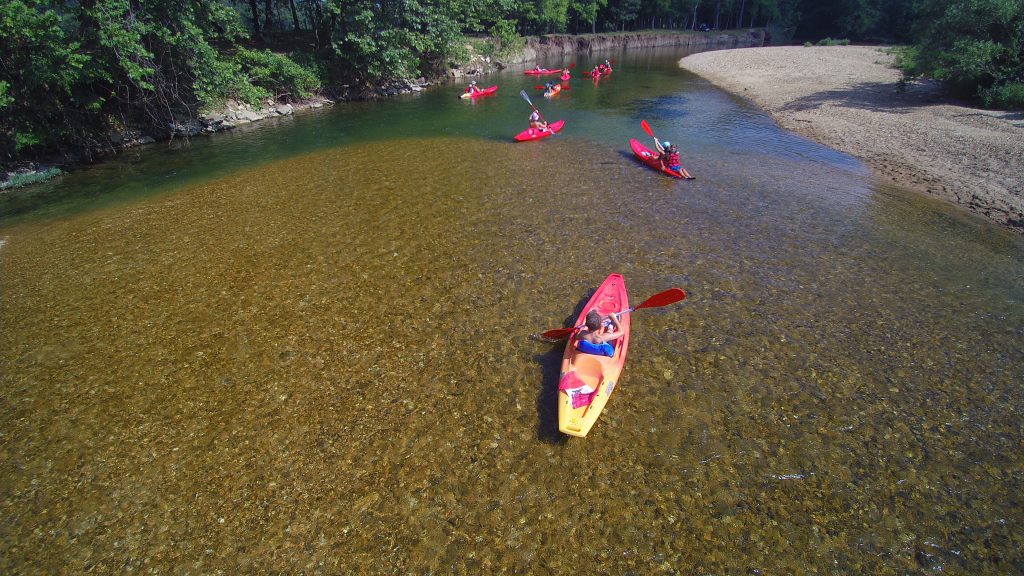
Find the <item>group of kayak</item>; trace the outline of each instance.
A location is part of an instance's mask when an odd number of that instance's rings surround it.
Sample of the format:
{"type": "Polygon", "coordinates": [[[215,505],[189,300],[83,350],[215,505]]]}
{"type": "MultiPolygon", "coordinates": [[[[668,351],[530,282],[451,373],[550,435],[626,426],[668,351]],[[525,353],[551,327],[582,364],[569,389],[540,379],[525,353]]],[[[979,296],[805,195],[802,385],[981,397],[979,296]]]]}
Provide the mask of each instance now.
{"type": "MultiPolygon", "coordinates": [[[[609,274],[583,308],[572,327],[550,330],[541,334],[548,339],[568,339],[563,355],[558,386],[558,416],[560,432],[581,438],[588,434],[606,405],[624,367],[631,331],[630,313],[638,309],[664,306],[685,299],[686,293],[677,287],[654,295],[638,305],[630,307],[624,279],[621,274],[609,274]]],[[[629,140],[633,153],[642,163],[667,175],[678,178],[693,178],[680,164],[678,145],[658,139],[645,119],[640,125],[654,140],[654,151],[635,139],[629,140]]],[[[529,128],[513,137],[517,142],[539,140],[555,135],[563,128],[565,121],[546,122],[525,91],[519,93],[532,109],[529,128]]],[[[545,90],[544,97],[553,97],[568,87],[565,83],[570,79],[572,66],[564,69],[546,69],[538,67],[523,72],[528,75],[560,74],[563,84],[549,82],[536,88],[545,90]]],[[[478,88],[474,80],[461,97],[470,99],[493,94],[498,87],[478,88]]],[[[583,75],[597,78],[611,73],[611,64],[607,61],[583,75]]]]}
{"type": "MultiPolygon", "coordinates": [[[[693,178],[687,170],[681,166],[678,146],[668,141],[659,141],[645,120],[640,123],[642,127],[654,140],[654,150],[649,148],[636,139],[630,139],[630,147],[636,157],[643,163],[651,168],[671,177],[685,179],[693,178]]],[[[549,137],[557,133],[563,128],[565,121],[561,120],[549,123],[545,121],[540,112],[523,89],[519,94],[533,108],[529,118],[529,128],[514,136],[514,141],[521,142],[539,140],[549,137]]],[[[523,72],[528,75],[538,75],[559,74],[563,83],[548,82],[544,85],[535,87],[545,91],[543,96],[551,98],[569,87],[567,83],[571,76],[573,64],[566,68],[550,69],[538,67],[523,72]]],[[[480,88],[472,80],[461,97],[470,99],[494,94],[498,89],[497,85],[486,88],[480,88]]],[[[596,65],[593,71],[583,73],[594,78],[611,74],[612,70],[610,61],[606,60],[603,64],[596,65]]]]}

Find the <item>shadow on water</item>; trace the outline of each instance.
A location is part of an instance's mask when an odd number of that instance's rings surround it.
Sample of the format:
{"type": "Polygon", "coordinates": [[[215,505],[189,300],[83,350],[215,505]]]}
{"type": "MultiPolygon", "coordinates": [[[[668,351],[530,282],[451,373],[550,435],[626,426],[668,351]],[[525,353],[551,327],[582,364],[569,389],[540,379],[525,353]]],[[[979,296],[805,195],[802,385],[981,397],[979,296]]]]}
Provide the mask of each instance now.
{"type": "MultiPolygon", "coordinates": [[[[538,422],[537,433],[538,439],[546,443],[563,444],[568,441],[568,437],[559,431],[557,406],[558,396],[558,387],[563,353],[567,339],[554,344],[550,350],[542,354],[535,355],[533,359],[541,369],[541,380],[542,384],[537,399],[538,422]]],[[[563,321],[563,327],[571,327],[575,321],[581,314],[586,304],[596,292],[596,288],[592,288],[576,305],[572,314],[563,321]]]]}
{"type": "Polygon", "coordinates": [[[542,384],[537,399],[538,422],[537,427],[537,436],[540,441],[553,444],[564,444],[569,438],[560,432],[558,426],[557,399],[560,368],[564,347],[564,342],[554,345],[546,353],[534,355],[534,361],[540,366],[542,384]]]}

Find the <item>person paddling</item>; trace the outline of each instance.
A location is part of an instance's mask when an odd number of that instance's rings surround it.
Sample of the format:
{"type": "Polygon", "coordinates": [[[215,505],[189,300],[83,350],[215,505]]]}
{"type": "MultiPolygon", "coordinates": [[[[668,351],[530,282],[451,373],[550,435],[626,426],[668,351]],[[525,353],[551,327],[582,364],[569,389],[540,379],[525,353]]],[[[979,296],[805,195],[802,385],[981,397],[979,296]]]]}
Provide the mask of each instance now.
{"type": "Polygon", "coordinates": [[[617,314],[611,314],[608,318],[610,325],[605,326],[601,316],[596,309],[592,309],[585,318],[585,330],[581,331],[577,343],[577,349],[584,353],[612,357],[615,353],[614,341],[624,336],[617,314]]]}
{"type": "Polygon", "coordinates": [[[481,90],[477,85],[475,80],[471,81],[467,89],[467,93],[474,94],[481,91],[481,90]]]}
{"type": "Polygon", "coordinates": [[[655,138],[655,144],[660,154],[658,158],[661,162],[662,166],[677,173],[681,171],[681,164],[677,145],[675,145],[668,141],[661,143],[655,138]]]}
{"type": "Polygon", "coordinates": [[[543,121],[538,110],[534,109],[531,114],[529,118],[530,127],[540,130],[547,130],[547,123],[543,121]]]}

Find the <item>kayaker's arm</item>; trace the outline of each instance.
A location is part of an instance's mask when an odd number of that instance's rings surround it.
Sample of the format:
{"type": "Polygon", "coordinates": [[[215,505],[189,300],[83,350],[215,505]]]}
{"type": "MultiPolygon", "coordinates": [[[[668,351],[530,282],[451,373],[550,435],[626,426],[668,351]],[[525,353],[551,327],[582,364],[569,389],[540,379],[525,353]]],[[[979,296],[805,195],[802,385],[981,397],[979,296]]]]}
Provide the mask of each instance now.
{"type": "Polygon", "coordinates": [[[624,335],[617,314],[611,314],[608,318],[612,322],[613,331],[600,334],[598,336],[602,343],[614,341],[624,335]]]}

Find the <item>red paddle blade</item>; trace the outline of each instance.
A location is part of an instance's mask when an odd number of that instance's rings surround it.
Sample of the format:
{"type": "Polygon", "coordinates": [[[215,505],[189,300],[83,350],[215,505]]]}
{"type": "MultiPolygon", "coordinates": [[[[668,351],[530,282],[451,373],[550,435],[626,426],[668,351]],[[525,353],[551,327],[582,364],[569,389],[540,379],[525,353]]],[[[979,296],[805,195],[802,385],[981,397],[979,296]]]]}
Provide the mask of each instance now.
{"type": "Polygon", "coordinates": [[[649,125],[646,120],[642,120],[641,123],[642,128],[651,136],[654,137],[653,131],[649,125]]]}
{"type": "Polygon", "coordinates": [[[535,89],[540,90],[545,90],[546,88],[545,86],[539,85],[535,85],[535,89]]]}
{"type": "Polygon", "coordinates": [[[572,69],[576,66],[576,65],[575,61],[574,63],[571,63],[568,68],[571,70],[572,69]]]}
{"type": "Polygon", "coordinates": [[[548,339],[556,340],[564,338],[570,336],[575,330],[574,326],[569,328],[555,329],[546,331],[542,333],[541,332],[541,336],[548,339]]]}
{"type": "Polygon", "coordinates": [[[686,295],[682,289],[678,288],[671,288],[671,289],[661,292],[650,297],[646,300],[633,308],[636,309],[665,306],[685,299],[686,295]]]}

